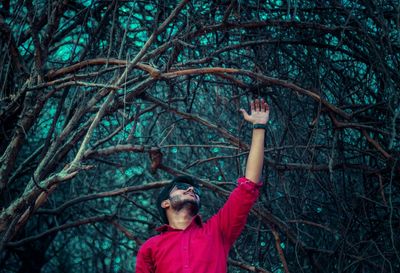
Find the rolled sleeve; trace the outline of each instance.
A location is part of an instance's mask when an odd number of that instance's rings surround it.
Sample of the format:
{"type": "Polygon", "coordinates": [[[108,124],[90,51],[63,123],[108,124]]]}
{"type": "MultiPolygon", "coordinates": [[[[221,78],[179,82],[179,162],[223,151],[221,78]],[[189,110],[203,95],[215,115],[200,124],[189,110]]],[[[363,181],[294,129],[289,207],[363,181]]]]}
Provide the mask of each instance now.
{"type": "Polygon", "coordinates": [[[240,177],[237,182],[238,182],[238,186],[242,188],[244,190],[250,193],[257,194],[259,193],[259,189],[262,187],[263,183],[261,182],[259,182],[257,183],[250,180],[245,177],[240,177]]]}

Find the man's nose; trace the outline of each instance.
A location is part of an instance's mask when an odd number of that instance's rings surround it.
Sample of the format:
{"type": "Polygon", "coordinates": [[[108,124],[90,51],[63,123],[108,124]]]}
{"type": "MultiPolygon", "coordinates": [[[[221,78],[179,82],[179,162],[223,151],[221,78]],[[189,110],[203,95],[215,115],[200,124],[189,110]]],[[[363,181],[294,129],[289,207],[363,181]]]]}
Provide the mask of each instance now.
{"type": "Polygon", "coordinates": [[[190,191],[194,192],[194,188],[195,187],[191,186],[187,188],[186,191],[190,191]]]}

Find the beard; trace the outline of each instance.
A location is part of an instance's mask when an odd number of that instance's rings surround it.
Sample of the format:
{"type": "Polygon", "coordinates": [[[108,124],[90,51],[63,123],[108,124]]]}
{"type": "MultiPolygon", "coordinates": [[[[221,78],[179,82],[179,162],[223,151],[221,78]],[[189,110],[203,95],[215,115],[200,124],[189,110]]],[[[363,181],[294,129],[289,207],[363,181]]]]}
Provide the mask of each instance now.
{"type": "Polygon", "coordinates": [[[184,209],[188,210],[191,216],[195,216],[199,211],[199,201],[197,200],[192,200],[182,199],[178,196],[175,196],[170,198],[171,206],[174,210],[178,212],[184,209]]]}

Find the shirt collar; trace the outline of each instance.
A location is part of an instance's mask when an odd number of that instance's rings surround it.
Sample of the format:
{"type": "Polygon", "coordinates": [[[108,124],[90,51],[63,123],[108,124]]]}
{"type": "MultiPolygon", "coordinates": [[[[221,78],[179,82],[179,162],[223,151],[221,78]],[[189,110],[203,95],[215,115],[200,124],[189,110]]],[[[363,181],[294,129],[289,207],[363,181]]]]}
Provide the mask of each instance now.
{"type": "MultiPolygon", "coordinates": [[[[157,228],[156,227],[156,231],[160,233],[162,232],[175,231],[183,231],[180,229],[176,229],[172,227],[169,225],[166,224],[161,226],[157,228]]],[[[194,216],[191,222],[187,228],[186,229],[190,228],[191,226],[196,225],[200,227],[202,227],[202,221],[201,216],[197,214],[198,215],[194,216]]]]}

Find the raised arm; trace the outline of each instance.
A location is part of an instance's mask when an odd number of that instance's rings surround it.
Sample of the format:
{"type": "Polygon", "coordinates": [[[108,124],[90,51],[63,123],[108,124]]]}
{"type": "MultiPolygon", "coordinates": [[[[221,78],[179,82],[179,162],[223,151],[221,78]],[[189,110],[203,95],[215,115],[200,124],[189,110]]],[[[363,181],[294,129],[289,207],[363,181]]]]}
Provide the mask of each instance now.
{"type": "Polygon", "coordinates": [[[252,124],[255,128],[253,128],[251,145],[249,155],[247,161],[246,168],[245,177],[251,181],[257,183],[260,181],[262,171],[264,156],[264,145],[265,133],[265,127],[269,119],[269,107],[267,103],[262,99],[257,99],[251,102],[251,112],[249,115],[245,109],[240,109],[243,115],[244,119],[252,124]],[[264,128],[256,128],[258,127],[264,127],[264,128]]]}
{"type": "Polygon", "coordinates": [[[227,201],[217,214],[212,217],[207,223],[210,226],[214,225],[221,231],[227,252],[240,234],[246,222],[250,210],[256,201],[259,195],[259,190],[261,186],[260,179],[263,165],[264,151],[264,144],[265,126],[269,118],[269,108],[267,103],[263,100],[257,100],[251,102],[251,113],[249,114],[243,109],[239,109],[243,114],[244,119],[253,124],[252,135],[252,139],[250,151],[247,162],[245,178],[239,178],[237,187],[231,193],[227,201]]]}

